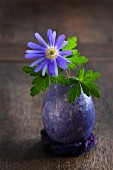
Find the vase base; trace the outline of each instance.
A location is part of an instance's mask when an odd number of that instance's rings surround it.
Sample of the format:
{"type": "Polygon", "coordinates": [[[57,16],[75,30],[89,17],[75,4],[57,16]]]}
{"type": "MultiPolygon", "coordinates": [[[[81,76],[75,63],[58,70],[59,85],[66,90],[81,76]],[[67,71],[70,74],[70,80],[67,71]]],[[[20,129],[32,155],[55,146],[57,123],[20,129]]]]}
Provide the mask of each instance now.
{"type": "Polygon", "coordinates": [[[54,141],[49,137],[44,129],[42,130],[41,131],[41,140],[45,149],[48,151],[49,151],[56,155],[61,156],[78,156],[85,152],[86,153],[93,149],[95,148],[93,147],[95,147],[97,143],[97,139],[95,135],[93,133],[89,136],[87,140],[73,143],[65,144],[59,143],[54,141]]]}

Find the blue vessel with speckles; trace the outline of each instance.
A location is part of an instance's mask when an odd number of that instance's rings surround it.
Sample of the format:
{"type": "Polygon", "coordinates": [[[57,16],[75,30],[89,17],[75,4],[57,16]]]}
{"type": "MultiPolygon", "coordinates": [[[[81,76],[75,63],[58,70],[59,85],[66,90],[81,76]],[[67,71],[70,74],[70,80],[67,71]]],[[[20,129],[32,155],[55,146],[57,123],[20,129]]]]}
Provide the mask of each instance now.
{"type": "Polygon", "coordinates": [[[55,141],[62,143],[71,143],[77,141],[82,141],[87,139],[91,133],[93,129],[95,121],[95,111],[93,102],[91,96],[90,97],[86,96],[82,91],[82,93],[79,99],[78,97],[75,102],[71,104],[68,104],[66,93],[67,94],[68,87],[57,84],[50,88],[46,95],[43,106],[42,120],[43,120],[44,127],[49,137],[55,141]]]}

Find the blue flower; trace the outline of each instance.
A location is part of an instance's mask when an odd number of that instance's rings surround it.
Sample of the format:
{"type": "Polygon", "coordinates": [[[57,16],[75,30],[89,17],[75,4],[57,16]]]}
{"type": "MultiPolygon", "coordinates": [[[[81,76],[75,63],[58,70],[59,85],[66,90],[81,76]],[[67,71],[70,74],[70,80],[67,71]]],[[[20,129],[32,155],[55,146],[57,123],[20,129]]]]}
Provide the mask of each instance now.
{"type": "Polygon", "coordinates": [[[67,65],[68,64],[70,64],[70,61],[66,58],[63,56],[68,56],[73,54],[72,51],[68,51],[66,50],[62,51],[62,48],[68,44],[68,41],[64,41],[65,37],[65,35],[60,35],[56,40],[56,31],[51,32],[53,31],[50,29],[47,30],[48,45],[45,41],[39,34],[40,33],[35,33],[35,36],[42,46],[32,42],[28,42],[28,47],[29,47],[33,50],[26,50],[25,58],[30,58],[32,59],[37,58],[37,60],[35,61],[30,65],[31,67],[36,66],[34,72],[37,72],[41,70],[42,68],[42,76],[44,76],[46,72],[47,68],[48,69],[48,73],[49,75],[53,75],[58,76],[58,66],[64,70],[68,68],[67,65]]]}

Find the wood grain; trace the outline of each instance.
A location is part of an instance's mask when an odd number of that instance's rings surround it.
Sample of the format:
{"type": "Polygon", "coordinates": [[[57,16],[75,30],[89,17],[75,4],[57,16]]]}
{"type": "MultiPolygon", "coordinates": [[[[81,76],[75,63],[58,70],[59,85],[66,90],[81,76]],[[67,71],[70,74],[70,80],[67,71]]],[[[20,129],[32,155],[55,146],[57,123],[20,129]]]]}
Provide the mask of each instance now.
{"type": "MultiPolygon", "coordinates": [[[[28,3],[35,4],[47,4],[45,5],[55,3],[53,4],[57,3],[61,3],[64,4],[63,0],[62,2],[57,0],[48,0],[50,1],[44,0],[32,0],[34,1],[30,0],[23,0],[25,1],[21,0],[15,0],[17,1],[9,0],[0,0],[0,3],[5,5],[7,2],[9,6],[9,4],[14,4],[14,5],[18,3],[22,3],[22,4],[26,3],[30,4],[28,3]]],[[[92,4],[96,4],[94,3],[98,4],[102,4],[104,3],[108,4],[112,4],[113,2],[113,0],[98,0],[100,1],[96,0],[75,0],[77,1],[69,0],[65,0],[65,3],[69,3],[80,4],[88,4],[86,3],[90,4],[88,3],[92,4]]]]}
{"type": "MultiPolygon", "coordinates": [[[[89,61],[89,62],[93,63],[92,62],[98,63],[97,62],[101,63],[104,62],[108,63],[113,62],[113,50],[112,45],[98,45],[100,46],[96,45],[83,45],[79,44],[78,47],[78,49],[81,53],[81,55],[88,57],[89,61]]],[[[3,63],[11,62],[9,63],[15,62],[19,63],[21,62],[26,63],[30,63],[34,61],[35,60],[29,59],[25,59],[24,57],[26,48],[27,49],[29,48],[23,44],[19,45],[21,44],[12,44],[8,45],[7,43],[7,51],[6,49],[6,45],[3,45],[3,43],[0,47],[0,63],[5,62],[3,63]]]]}
{"type": "Polygon", "coordinates": [[[22,63],[1,63],[0,66],[0,170],[39,170],[80,170],[113,170],[113,140],[112,136],[113,126],[113,106],[112,102],[113,96],[112,90],[113,70],[113,63],[93,63],[87,64],[86,69],[93,69],[102,73],[102,76],[98,83],[102,91],[102,96],[101,100],[95,99],[94,100],[96,111],[96,121],[94,131],[99,139],[98,144],[95,150],[91,151],[89,154],[85,154],[77,158],[73,157],[65,158],[57,157],[45,152],[40,141],[40,131],[43,126],[41,118],[41,111],[43,100],[45,95],[42,93],[37,96],[33,98],[29,95],[29,90],[31,83],[31,79],[32,78],[21,72],[22,63]]]}
{"type": "Polygon", "coordinates": [[[69,2],[64,3],[66,4],[52,3],[50,4],[46,2],[42,3],[43,1],[39,3],[33,0],[34,3],[30,3],[31,1],[25,2],[27,1],[16,1],[18,2],[11,1],[10,3],[6,3],[1,1],[3,3],[0,7],[0,62],[7,61],[5,62],[11,61],[28,62],[23,57],[26,49],[27,49],[26,45],[28,41],[36,41],[34,35],[35,32],[39,32],[46,40],[46,30],[51,27],[53,30],[57,30],[58,34],[59,35],[63,33],[66,35],[66,38],[76,35],[78,38],[78,49],[80,49],[81,54],[85,55],[89,58],[96,58],[94,59],[101,58],[113,58],[112,54],[113,54],[113,22],[113,4],[105,3],[107,4],[100,4],[96,3],[92,4],[76,4],[69,2]]]}

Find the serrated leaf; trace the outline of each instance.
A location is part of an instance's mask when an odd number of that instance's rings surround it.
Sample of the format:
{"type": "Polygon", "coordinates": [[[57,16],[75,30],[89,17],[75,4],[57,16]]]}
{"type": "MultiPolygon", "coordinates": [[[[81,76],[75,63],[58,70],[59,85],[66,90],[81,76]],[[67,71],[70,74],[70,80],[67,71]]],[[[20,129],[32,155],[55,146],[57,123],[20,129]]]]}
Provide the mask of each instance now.
{"type": "Polygon", "coordinates": [[[41,90],[41,85],[34,85],[30,90],[30,94],[32,97],[39,94],[41,90]]]}
{"type": "Polygon", "coordinates": [[[98,87],[95,83],[95,80],[100,77],[100,73],[91,71],[89,70],[85,75],[84,70],[84,68],[82,68],[78,70],[77,74],[77,78],[73,77],[74,78],[70,78],[69,77],[68,82],[67,84],[73,87],[70,88],[70,90],[68,90],[68,102],[71,103],[74,101],[75,101],[76,97],[79,97],[81,93],[81,89],[82,89],[84,93],[88,96],[92,95],[93,96],[99,98],[101,97],[101,93],[98,87]]]}
{"type": "Polygon", "coordinates": [[[70,77],[72,78],[67,79],[66,85],[69,86],[74,85],[76,81],[77,81],[79,80],[75,77],[70,77]]]}
{"type": "Polygon", "coordinates": [[[101,76],[101,73],[97,72],[95,72],[92,70],[88,70],[85,75],[84,77],[84,81],[87,80],[88,82],[88,80],[93,82],[101,76]]]}
{"type": "Polygon", "coordinates": [[[70,69],[75,70],[76,69],[76,65],[72,63],[71,64],[67,64],[69,70],[70,69]]]}
{"type": "Polygon", "coordinates": [[[42,71],[36,72],[32,71],[34,72],[30,73],[30,76],[42,76],[42,71]]]}
{"type": "Polygon", "coordinates": [[[44,79],[44,77],[40,76],[36,77],[35,79],[33,79],[32,83],[33,85],[38,84],[40,84],[44,79]]]}
{"type": "Polygon", "coordinates": [[[84,83],[81,83],[82,88],[84,84],[84,89],[83,90],[85,93],[87,89],[87,94],[90,94],[95,97],[100,98],[101,97],[101,93],[100,90],[99,90],[97,85],[96,84],[92,84],[87,82],[82,82],[84,83]],[[83,85],[82,86],[82,84],[83,84],[83,85]]]}
{"type": "Polygon", "coordinates": [[[46,77],[47,78],[43,79],[42,86],[42,91],[45,92],[50,85],[50,76],[46,76],[46,77]]]}
{"type": "Polygon", "coordinates": [[[82,66],[80,65],[84,64],[88,62],[88,59],[87,58],[83,56],[73,55],[72,57],[68,58],[69,61],[74,64],[77,65],[82,66]]]}
{"type": "Polygon", "coordinates": [[[68,44],[61,50],[70,50],[74,49],[77,45],[76,41],[77,43],[77,37],[70,37],[72,38],[68,38],[68,44]]]}
{"type": "Polygon", "coordinates": [[[55,76],[50,76],[50,79],[53,84],[56,84],[57,82],[57,77],[55,76]]]}
{"type": "Polygon", "coordinates": [[[22,69],[22,71],[30,75],[31,76],[39,76],[43,73],[40,71],[36,73],[34,71],[35,67],[25,66],[23,66],[22,69]]]}
{"type": "Polygon", "coordinates": [[[91,70],[87,71],[85,75],[84,72],[84,68],[80,68],[82,69],[78,70],[77,75],[84,93],[88,96],[92,95],[93,96],[98,97],[96,98],[100,98],[101,94],[99,89],[97,85],[95,83],[96,79],[100,77],[100,73],[96,72],[94,72],[91,70]]]}
{"type": "Polygon", "coordinates": [[[73,53],[73,55],[79,55],[81,53],[77,52],[79,51],[75,49],[70,51],[74,52],[73,53]]]}
{"type": "Polygon", "coordinates": [[[27,73],[31,73],[34,69],[32,67],[28,66],[23,66],[22,69],[23,72],[27,73]]]}
{"type": "Polygon", "coordinates": [[[68,102],[71,103],[75,101],[76,97],[80,97],[81,93],[81,87],[79,81],[75,81],[77,82],[68,90],[67,94],[68,98],[68,102]]]}
{"type": "Polygon", "coordinates": [[[60,74],[57,78],[57,83],[58,81],[61,85],[65,85],[67,82],[66,76],[62,74],[60,74]]]}
{"type": "Polygon", "coordinates": [[[44,92],[46,91],[46,90],[50,85],[50,76],[48,75],[44,75],[46,76],[39,76],[35,78],[32,82],[33,86],[34,85],[31,89],[30,92],[31,90],[31,96],[33,96],[38,95],[41,90],[44,92]]]}
{"type": "Polygon", "coordinates": [[[84,76],[84,68],[81,68],[81,69],[77,71],[77,75],[79,80],[82,81],[84,76]]]}
{"type": "Polygon", "coordinates": [[[86,88],[86,86],[82,83],[81,82],[81,86],[84,93],[88,96],[90,96],[90,92],[88,88],[86,88]]]}

